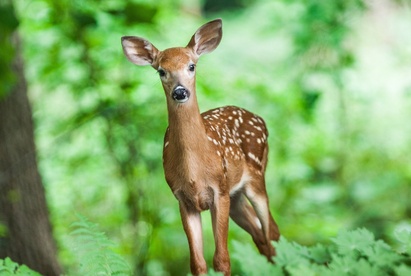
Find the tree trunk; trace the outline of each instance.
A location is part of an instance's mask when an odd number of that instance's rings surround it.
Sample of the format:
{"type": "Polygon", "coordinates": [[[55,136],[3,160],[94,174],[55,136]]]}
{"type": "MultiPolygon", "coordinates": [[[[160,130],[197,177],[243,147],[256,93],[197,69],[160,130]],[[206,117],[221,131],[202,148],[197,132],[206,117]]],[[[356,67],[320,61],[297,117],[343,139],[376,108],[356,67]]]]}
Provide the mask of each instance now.
{"type": "MultiPolygon", "coordinates": [[[[37,167],[32,118],[31,110],[27,95],[27,87],[23,72],[23,65],[20,55],[20,43],[14,31],[6,39],[13,41],[14,51],[14,58],[11,70],[15,77],[15,84],[5,93],[0,93],[0,258],[10,257],[13,261],[23,264],[44,275],[59,275],[61,270],[56,257],[56,246],[52,236],[52,230],[49,220],[44,188],[37,167]]],[[[3,88],[8,86],[2,83],[3,88]]]]}

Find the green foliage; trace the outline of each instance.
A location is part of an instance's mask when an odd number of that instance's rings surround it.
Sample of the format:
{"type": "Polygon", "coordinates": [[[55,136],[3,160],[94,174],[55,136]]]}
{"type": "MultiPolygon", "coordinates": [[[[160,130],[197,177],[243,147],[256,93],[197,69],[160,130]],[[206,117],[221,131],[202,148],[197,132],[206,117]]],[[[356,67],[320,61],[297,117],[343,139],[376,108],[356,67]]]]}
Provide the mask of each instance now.
{"type": "Polygon", "coordinates": [[[216,272],[212,269],[209,269],[208,273],[206,274],[209,276],[221,276],[224,274],[220,272],[216,272]]]}
{"type": "MultiPolygon", "coordinates": [[[[365,229],[360,229],[353,231],[343,231],[335,238],[331,238],[332,244],[326,245],[319,244],[315,246],[308,247],[289,241],[282,235],[279,242],[272,242],[276,248],[277,254],[274,258],[275,264],[269,263],[265,257],[259,254],[250,245],[234,241],[232,258],[233,262],[233,267],[238,266],[241,275],[253,276],[264,275],[368,275],[408,275],[411,271],[411,260],[410,255],[397,253],[382,240],[376,240],[371,232],[365,229]]],[[[72,224],[75,229],[69,234],[73,239],[73,251],[77,256],[77,260],[80,266],[79,271],[71,275],[131,275],[131,272],[123,257],[115,253],[110,249],[115,245],[98,228],[96,224],[90,222],[85,218],[79,215],[79,221],[72,224]]],[[[20,266],[8,258],[0,261],[0,275],[41,275],[24,266],[20,266]]],[[[411,239],[411,231],[402,231],[398,240],[402,244],[408,246],[411,239]]],[[[207,275],[212,276],[223,275],[211,269],[207,275]]]]}
{"type": "Polygon", "coordinates": [[[85,217],[79,216],[79,220],[71,225],[75,229],[69,234],[73,240],[71,241],[73,254],[76,256],[79,266],[78,271],[75,275],[130,275],[132,271],[123,257],[113,251],[114,243],[107,238],[106,234],[100,231],[97,225],[87,220],[85,217]]]}
{"type": "Polygon", "coordinates": [[[6,258],[3,260],[0,259],[0,275],[5,276],[11,275],[30,276],[41,276],[40,274],[32,270],[26,266],[24,265],[20,265],[14,262],[9,258],[6,258]]]}
{"type": "Polygon", "coordinates": [[[0,49],[1,47],[0,56],[0,101],[7,94],[15,83],[15,77],[11,70],[13,65],[13,58],[15,55],[15,43],[12,41],[16,39],[16,31],[19,23],[15,15],[13,6],[11,0],[9,0],[0,2],[0,49]]]}
{"type": "MultiPolygon", "coordinates": [[[[76,269],[72,268],[67,275],[103,275],[107,276],[112,275],[125,276],[132,275],[131,270],[125,259],[114,251],[116,244],[107,237],[106,234],[99,229],[98,225],[91,222],[81,215],[78,215],[78,221],[71,224],[72,231],[69,235],[68,240],[69,248],[72,254],[76,259],[76,269]]],[[[9,258],[0,261],[0,275],[27,275],[40,276],[40,274],[31,270],[24,265],[20,266],[9,258]]]]}
{"type": "Polygon", "coordinates": [[[233,241],[233,249],[234,253],[231,254],[232,258],[233,266],[237,266],[244,275],[281,275],[281,268],[274,266],[267,261],[266,257],[256,253],[254,249],[250,244],[244,244],[239,242],[233,241]]]}
{"type": "MultiPolygon", "coordinates": [[[[404,255],[394,252],[391,247],[381,240],[376,240],[371,232],[365,229],[359,229],[354,231],[343,231],[335,238],[331,239],[334,244],[326,245],[319,244],[311,247],[303,246],[297,243],[288,241],[285,237],[281,237],[279,242],[274,243],[277,251],[277,255],[274,259],[275,265],[268,263],[266,259],[250,248],[249,245],[245,245],[235,242],[235,253],[232,258],[237,262],[241,269],[242,275],[397,275],[405,275],[411,271],[410,255],[404,255]]],[[[407,239],[411,238],[411,233],[407,232],[402,238],[407,239]]]]}
{"type": "Polygon", "coordinates": [[[400,244],[399,249],[400,252],[408,255],[411,256],[411,230],[409,229],[404,229],[396,231],[395,235],[396,239],[399,243],[400,244]]]}

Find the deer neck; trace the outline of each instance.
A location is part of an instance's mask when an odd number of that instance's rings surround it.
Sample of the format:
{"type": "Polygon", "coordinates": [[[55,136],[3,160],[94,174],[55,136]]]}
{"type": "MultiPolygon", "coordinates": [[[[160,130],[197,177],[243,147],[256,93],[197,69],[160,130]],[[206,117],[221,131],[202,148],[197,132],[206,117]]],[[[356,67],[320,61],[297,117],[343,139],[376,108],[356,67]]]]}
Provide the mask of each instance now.
{"type": "Polygon", "coordinates": [[[194,154],[196,153],[203,154],[208,145],[206,130],[200,112],[195,93],[193,93],[192,98],[186,103],[182,104],[168,103],[169,136],[170,144],[175,146],[176,153],[187,154],[194,154]]]}

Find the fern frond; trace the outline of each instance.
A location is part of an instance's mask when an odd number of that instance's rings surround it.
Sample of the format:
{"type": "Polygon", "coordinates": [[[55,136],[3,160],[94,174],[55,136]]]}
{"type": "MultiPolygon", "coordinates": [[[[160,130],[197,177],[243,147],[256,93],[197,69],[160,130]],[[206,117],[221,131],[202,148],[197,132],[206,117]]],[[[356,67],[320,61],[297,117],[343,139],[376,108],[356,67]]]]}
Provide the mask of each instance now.
{"type": "Polygon", "coordinates": [[[131,275],[131,271],[126,261],[119,255],[112,250],[115,246],[113,242],[109,240],[104,232],[100,232],[97,225],[89,221],[84,216],[78,216],[79,220],[70,226],[75,229],[70,233],[72,250],[76,257],[79,264],[79,269],[80,275],[131,275]]]}

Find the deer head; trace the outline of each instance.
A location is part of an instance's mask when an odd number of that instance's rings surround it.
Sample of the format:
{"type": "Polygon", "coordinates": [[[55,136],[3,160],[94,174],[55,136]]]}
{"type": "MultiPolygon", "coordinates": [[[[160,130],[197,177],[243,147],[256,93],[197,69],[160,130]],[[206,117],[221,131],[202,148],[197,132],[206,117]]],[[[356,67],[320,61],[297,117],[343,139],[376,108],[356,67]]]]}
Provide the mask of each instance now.
{"type": "Polygon", "coordinates": [[[126,36],[122,37],[122,42],[123,50],[128,60],[137,65],[151,65],[159,73],[168,103],[183,104],[189,101],[192,96],[195,96],[195,72],[197,62],[200,56],[213,51],[220,43],[222,36],[222,23],[221,19],[216,19],[204,25],[197,30],[189,42],[186,47],[180,47],[170,48],[160,52],[155,46],[146,39],[134,36],[126,36]]]}

